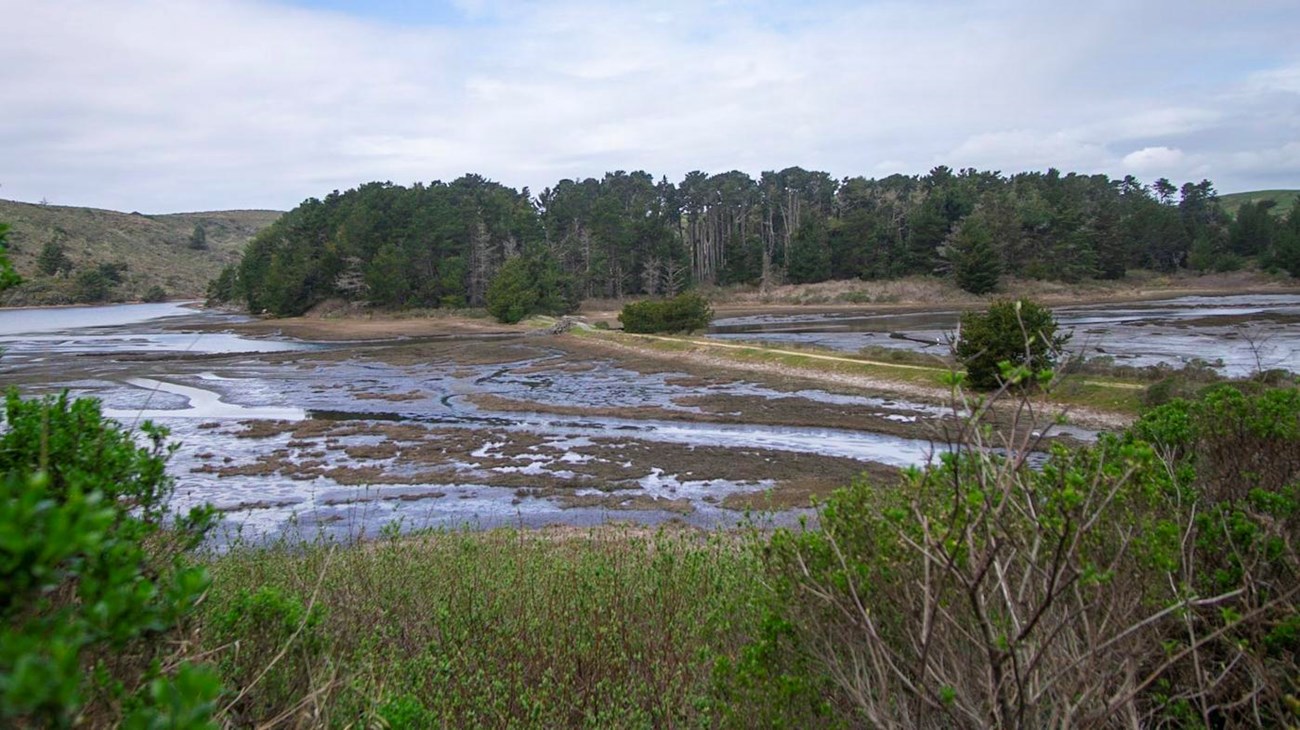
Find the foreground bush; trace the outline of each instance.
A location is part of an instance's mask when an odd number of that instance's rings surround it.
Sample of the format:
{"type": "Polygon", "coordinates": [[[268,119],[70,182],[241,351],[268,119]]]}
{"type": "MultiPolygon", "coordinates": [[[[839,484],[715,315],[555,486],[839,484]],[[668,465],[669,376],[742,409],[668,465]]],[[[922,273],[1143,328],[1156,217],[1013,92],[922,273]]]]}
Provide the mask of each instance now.
{"type": "Polygon", "coordinates": [[[208,588],[206,571],[186,564],[184,558],[211,527],[212,513],[201,509],[164,525],[171,484],[164,472],[164,432],[147,426],[141,428],[150,445],[138,448],[132,436],[101,416],[96,401],[59,398],[23,401],[12,391],[7,398],[0,448],[0,636],[0,725],[64,726],[78,724],[182,728],[216,727],[209,721],[220,686],[211,672],[186,664],[167,639],[208,588]]]}
{"type": "Polygon", "coordinates": [[[1145,416],[1130,432],[1075,451],[1057,448],[1042,469],[1029,468],[1023,458],[1034,442],[987,444],[977,423],[934,467],[912,471],[897,490],[860,482],[833,495],[821,513],[821,530],[777,533],[771,541],[768,568],[780,605],[772,619],[789,628],[784,641],[771,645],[786,667],[804,667],[833,689],[835,708],[847,722],[881,728],[1186,726],[1245,727],[1295,724],[1300,663],[1300,398],[1293,389],[1252,396],[1224,388],[1195,403],[1176,401],[1145,416]],[[985,449],[992,445],[1013,447],[999,457],[985,449]]]}
{"type": "Polygon", "coordinates": [[[955,355],[966,370],[968,383],[974,388],[989,390],[998,388],[1009,380],[1003,366],[1027,368],[1030,376],[1023,381],[1026,385],[1037,381],[1034,376],[1053,368],[1062,348],[1069,339],[1068,335],[1058,335],[1056,321],[1051,311],[1028,300],[1000,300],[991,304],[986,312],[967,312],[961,317],[955,355]]]}
{"type": "Polygon", "coordinates": [[[214,587],[205,612],[204,644],[217,652],[227,685],[241,689],[228,720],[248,727],[282,716],[300,716],[302,724],[395,727],[638,727],[767,726],[766,716],[791,717],[796,710],[771,710],[766,698],[783,696],[769,685],[753,686],[745,656],[748,639],[762,633],[757,557],[741,536],[602,528],[586,534],[547,531],[437,532],[390,538],[352,548],[321,544],[237,548],[213,560],[214,587]]]}
{"type": "Polygon", "coordinates": [[[659,300],[648,300],[625,305],[618,317],[626,332],[635,333],[668,333],[689,332],[706,328],[712,319],[713,313],[708,301],[697,294],[688,292],[669,299],[659,300]]]}

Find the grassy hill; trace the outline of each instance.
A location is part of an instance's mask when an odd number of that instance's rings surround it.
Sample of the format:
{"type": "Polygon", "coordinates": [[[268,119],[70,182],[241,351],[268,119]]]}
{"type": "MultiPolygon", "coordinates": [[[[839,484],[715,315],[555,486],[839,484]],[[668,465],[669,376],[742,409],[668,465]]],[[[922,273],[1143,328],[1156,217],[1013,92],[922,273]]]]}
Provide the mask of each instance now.
{"type": "Polygon", "coordinates": [[[1226,212],[1235,216],[1237,211],[1242,205],[1263,200],[1273,200],[1277,202],[1272,211],[1274,215],[1285,215],[1300,196],[1300,190],[1260,190],[1228,194],[1219,196],[1220,203],[1226,212]]]}
{"type": "Polygon", "coordinates": [[[6,306],[69,303],[76,273],[107,264],[125,263],[127,267],[120,284],[113,288],[113,300],[136,300],[153,286],[160,285],[169,297],[202,297],[208,282],[227,264],[237,261],[245,242],[280,216],[278,211],[250,210],[148,215],[87,208],[32,204],[0,200],[0,221],[11,225],[8,254],[26,283],[6,293],[0,303],[6,306]],[[38,275],[37,258],[46,244],[52,242],[60,245],[74,266],[70,274],[51,277],[38,275]],[[189,244],[197,223],[202,225],[206,235],[206,248],[198,251],[189,244]]]}

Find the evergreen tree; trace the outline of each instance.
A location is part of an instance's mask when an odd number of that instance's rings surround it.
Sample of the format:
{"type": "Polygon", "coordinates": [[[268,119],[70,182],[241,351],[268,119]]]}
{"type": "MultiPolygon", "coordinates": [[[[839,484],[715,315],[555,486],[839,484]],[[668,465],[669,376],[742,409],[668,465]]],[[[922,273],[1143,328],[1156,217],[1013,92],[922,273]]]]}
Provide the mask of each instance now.
{"type": "Polygon", "coordinates": [[[938,263],[972,290],[988,291],[998,274],[1076,281],[1090,277],[1117,278],[1134,266],[1173,271],[1187,265],[1192,242],[1199,242],[1194,262],[1199,266],[1231,264],[1233,257],[1203,255],[1229,247],[1259,251],[1270,266],[1288,246],[1247,234],[1253,210],[1230,226],[1208,181],[1177,186],[1165,179],[1148,188],[1132,177],[1113,181],[1102,175],[1063,174],[1056,170],[1011,175],[967,169],[959,172],[940,166],[924,176],[895,175],[879,180],[850,178],[838,183],[824,173],[794,167],[753,178],[743,172],[690,173],[676,186],[645,173],[617,171],[580,181],[562,180],[533,200],[527,190],[513,190],[476,175],[408,187],[376,182],[304,202],[249,242],[235,278],[251,310],[295,315],[327,297],[363,299],[389,306],[479,306],[503,264],[524,252],[545,249],[559,271],[573,278],[584,297],[680,291],[695,284],[814,282],[832,278],[880,278],[933,273],[938,263]],[[956,235],[978,217],[983,233],[956,235]]]}
{"type": "Polygon", "coordinates": [[[980,218],[973,216],[965,221],[951,238],[947,251],[955,281],[960,288],[968,292],[979,295],[989,293],[997,289],[1001,269],[998,255],[987,227],[980,218]]]}
{"type": "Polygon", "coordinates": [[[381,247],[374,256],[365,272],[365,285],[369,292],[370,301],[379,306],[392,307],[406,306],[411,295],[411,283],[409,279],[409,262],[400,248],[396,244],[388,243],[381,247]]]}
{"type": "Polygon", "coordinates": [[[57,274],[70,272],[74,266],[71,261],[66,255],[62,245],[52,241],[45,244],[37,258],[37,268],[40,273],[47,276],[53,276],[57,274]]]}
{"type": "Polygon", "coordinates": [[[208,284],[207,291],[207,299],[209,304],[228,303],[242,297],[238,287],[238,265],[231,264],[224,267],[219,275],[208,284]]]}
{"type": "Polygon", "coordinates": [[[563,314],[573,311],[579,303],[576,284],[571,277],[563,273],[551,257],[541,252],[531,252],[511,259],[503,265],[488,287],[486,297],[486,306],[489,313],[501,322],[513,324],[532,314],[563,314]]]}
{"type": "Polygon", "coordinates": [[[0,223],[0,292],[15,286],[21,283],[21,279],[13,268],[7,256],[7,239],[9,228],[8,224],[0,223]]]}
{"type": "Polygon", "coordinates": [[[1271,213],[1271,208],[1275,207],[1276,201],[1268,200],[1244,204],[1238,211],[1235,219],[1229,228],[1228,239],[1228,247],[1233,253],[1243,256],[1253,256],[1266,252],[1271,249],[1280,227],[1277,221],[1271,213]]]}
{"type": "Polygon", "coordinates": [[[812,218],[805,222],[800,228],[793,241],[790,258],[786,268],[790,281],[797,284],[825,281],[831,277],[831,253],[828,241],[828,233],[825,223],[819,218],[812,218]]]}
{"type": "Polygon", "coordinates": [[[196,223],[188,242],[191,249],[198,250],[206,250],[208,247],[206,235],[206,231],[202,223],[196,223]]]}
{"type": "Polygon", "coordinates": [[[511,324],[519,322],[531,313],[537,304],[538,294],[533,282],[528,262],[522,257],[516,257],[506,262],[489,285],[486,296],[486,307],[488,312],[500,322],[511,324]]]}
{"type": "Polygon", "coordinates": [[[1284,225],[1280,226],[1275,236],[1272,250],[1269,256],[1268,265],[1287,271],[1292,277],[1300,277],[1300,199],[1298,199],[1289,212],[1284,225]]]}
{"type": "Polygon", "coordinates": [[[1128,256],[1126,241],[1121,232],[1118,205],[1108,205],[1101,207],[1092,223],[1093,246],[1096,256],[1096,276],[1101,279],[1118,279],[1124,277],[1128,256]]]}

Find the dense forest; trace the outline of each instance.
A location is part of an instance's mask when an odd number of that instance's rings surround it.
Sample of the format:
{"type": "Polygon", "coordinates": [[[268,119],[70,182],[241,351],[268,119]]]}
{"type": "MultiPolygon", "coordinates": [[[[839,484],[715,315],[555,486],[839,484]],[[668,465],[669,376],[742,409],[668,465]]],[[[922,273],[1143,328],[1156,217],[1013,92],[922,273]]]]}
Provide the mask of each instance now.
{"type": "Polygon", "coordinates": [[[567,278],[579,298],[672,294],[697,285],[809,283],[832,279],[889,278],[915,274],[952,276],[962,288],[980,294],[995,289],[1000,276],[1067,280],[1122,277],[1127,269],[1228,271],[1253,258],[1263,267],[1300,275],[1300,203],[1282,215],[1266,201],[1243,205],[1235,217],[1225,213],[1209,180],[1177,186],[1162,178],[1148,186],[1130,176],[1123,179],[1050,171],[1013,174],[938,166],[924,176],[833,179],[829,174],[795,167],[754,177],[735,171],[712,175],[692,171],[677,185],[642,172],[608,172],[602,179],[564,180],[534,196],[473,175],[409,187],[377,182],[304,202],[250,241],[240,262],[226,269],[209,290],[214,299],[245,302],[251,310],[293,315],[333,296],[385,307],[483,305],[492,280],[508,259],[523,255],[567,278]]]}

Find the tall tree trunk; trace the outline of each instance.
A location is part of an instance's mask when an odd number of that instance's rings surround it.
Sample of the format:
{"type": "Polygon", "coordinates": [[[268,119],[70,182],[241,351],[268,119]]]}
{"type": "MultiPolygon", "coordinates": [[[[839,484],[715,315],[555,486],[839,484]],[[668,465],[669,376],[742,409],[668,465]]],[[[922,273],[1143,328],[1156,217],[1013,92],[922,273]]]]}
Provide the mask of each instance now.
{"type": "Polygon", "coordinates": [[[772,260],[775,247],[776,237],[774,229],[774,216],[771,204],[765,206],[764,225],[762,233],[762,262],[760,286],[762,292],[766,292],[772,287],[772,260]]]}
{"type": "Polygon", "coordinates": [[[492,266],[490,247],[490,239],[486,226],[481,217],[477,215],[471,229],[470,242],[470,305],[475,306],[481,306],[485,301],[486,290],[491,278],[492,266]]]}

